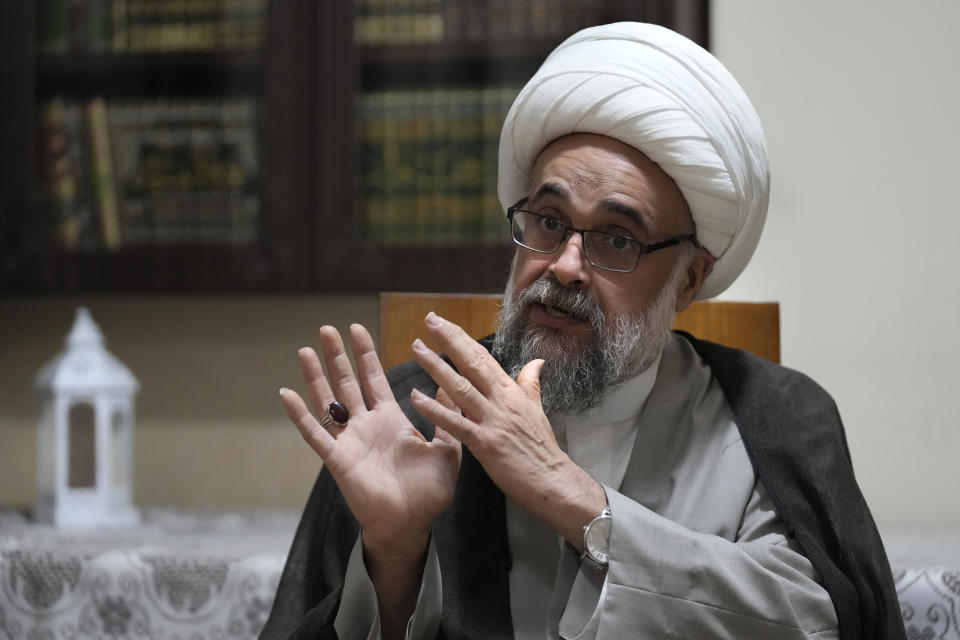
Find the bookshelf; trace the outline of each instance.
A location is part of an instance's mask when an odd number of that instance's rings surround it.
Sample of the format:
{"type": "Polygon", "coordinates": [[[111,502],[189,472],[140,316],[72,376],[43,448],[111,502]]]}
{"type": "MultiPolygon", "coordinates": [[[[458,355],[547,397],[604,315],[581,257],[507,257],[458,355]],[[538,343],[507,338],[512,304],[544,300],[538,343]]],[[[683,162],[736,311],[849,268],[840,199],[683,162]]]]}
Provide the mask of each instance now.
{"type": "MultiPolygon", "coordinates": [[[[496,141],[503,116],[516,92],[554,46],[581,26],[625,19],[655,21],[677,29],[706,45],[707,0],[206,0],[188,3],[156,0],[9,0],[0,4],[0,61],[4,72],[0,106],[0,146],[13,150],[0,165],[0,291],[7,293],[206,293],[416,290],[429,291],[499,291],[512,251],[495,196],[496,141]],[[80,158],[73,187],[65,188],[50,155],[72,153],[50,144],[50,137],[106,122],[120,239],[105,232],[101,183],[91,178],[103,165],[80,158]],[[82,46],[75,45],[76,32],[49,27],[49,14],[73,5],[108,13],[107,26],[88,26],[82,46]],[[51,203],[51,193],[86,192],[85,228],[51,203]],[[136,19],[127,15],[119,41],[110,25],[121,5],[135,5],[136,19]],[[214,14],[232,9],[241,16],[225,27],[214,14]]],[[[96,152],[95,136],[85,135],[86,153],[96,152]]]]}

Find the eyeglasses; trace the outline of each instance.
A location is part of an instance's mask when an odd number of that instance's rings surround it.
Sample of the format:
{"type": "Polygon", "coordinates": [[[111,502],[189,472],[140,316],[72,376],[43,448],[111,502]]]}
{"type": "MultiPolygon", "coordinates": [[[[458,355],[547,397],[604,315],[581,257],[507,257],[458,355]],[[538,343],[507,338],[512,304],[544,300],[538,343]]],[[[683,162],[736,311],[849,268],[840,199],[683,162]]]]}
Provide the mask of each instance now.
{"type": "Polygon", "coordinates": [[[645,244],[626,236],[600,231],[577,229],[552,217],[520,209],[525,202],[526,197],[507,209],[507,217],[511,224],[511,235],[515,244],[535,252],[548,254],[556,252],[572,232],[580,233],[583,240],[583,251],[588,262],[595,267],[616,272],[632,272],[636,267],[641,256],[687,241],[693,243],[697,248],[701,246],[694,234],[688,234],[651,244],[645,244]]]}

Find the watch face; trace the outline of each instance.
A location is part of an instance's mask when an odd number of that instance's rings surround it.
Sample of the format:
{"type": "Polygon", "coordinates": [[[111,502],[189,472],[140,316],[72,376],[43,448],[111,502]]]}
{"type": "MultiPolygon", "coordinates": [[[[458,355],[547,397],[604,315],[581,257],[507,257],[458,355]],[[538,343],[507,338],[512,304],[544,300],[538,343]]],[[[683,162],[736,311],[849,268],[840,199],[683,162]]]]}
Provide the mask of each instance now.
{"type": "Polygon", "coordinates": [[[608,564],[609,544],[612,526],[612,518],[609,516],[601,516],[592,521],[588,527],[584,541],[586,550],[593,560],[600,564],[608,564]]]}

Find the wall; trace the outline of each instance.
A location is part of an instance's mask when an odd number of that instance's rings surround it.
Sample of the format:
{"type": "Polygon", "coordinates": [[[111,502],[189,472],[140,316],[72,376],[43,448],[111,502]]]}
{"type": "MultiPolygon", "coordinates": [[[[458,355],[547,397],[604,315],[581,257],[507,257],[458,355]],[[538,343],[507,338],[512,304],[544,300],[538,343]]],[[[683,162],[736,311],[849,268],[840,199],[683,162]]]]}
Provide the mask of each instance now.
{"type": "Polygon", "coordinates": [[[781,301],[783,363],[809,373],[832,393],[846,422],[856,473],[881,529],[914,526],[960,528],[955,471],[960,454],[960,427],[952,404],[960,387],[956,366],[960,358],[959,214],[955,192],[960,144],[960,85],[958,81],[960,2],[934,1],[909,4],[887,0],[872,2],[725,0],[712,3],[713,49],[745,87],[764,122],[772,163],[773,186],[768,221],[761,244],[749,268],[724,298],[781,301]]]}
{"type": "Polygon", "coordinates": [[[135,502],[144,505],[270,507],[301,508],[319,468],[319,461],[284,415],[277,392],[280,386],[302,389],[295,358],[298,347],[317,344],[316,333],[321,324],[332,324],[344,332],[353,321],[365,322],[377,338],[376,296],[158,298],[43,298],[0,301],[0,506],[33,504],[36,401],[31,380],[40,367],[61,349],[77,305],[87,306],[106,337],[108,349],[129,367],[140,380],[135,438],[135,502]]]}

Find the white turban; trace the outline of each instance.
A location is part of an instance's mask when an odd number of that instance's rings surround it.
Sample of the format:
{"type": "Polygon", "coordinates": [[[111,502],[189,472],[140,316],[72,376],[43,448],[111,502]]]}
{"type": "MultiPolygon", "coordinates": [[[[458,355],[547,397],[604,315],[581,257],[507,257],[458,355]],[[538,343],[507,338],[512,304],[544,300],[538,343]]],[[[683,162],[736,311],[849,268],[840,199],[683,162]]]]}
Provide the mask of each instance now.
{"type": "Polygon", "coordinates": [[[761,123],[747,96],[729,72],[713,55],[683,36],[657,25],[624,22],[588,28],[576,33],[556,48],[518,95],[508,114],[500,137],[498,195],[504,210],[527,194],[529,176],[539,152],[553,140],[574,132],[602,134],[632,145],[658,164],[677,184],[692,213],[699,242],[718,260],[697,295],[698,299],[711,298],[726,289],[745,268],[759,240],[768,205],[769,169],[761,123]]]}

